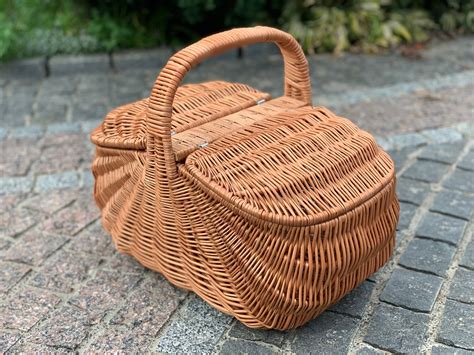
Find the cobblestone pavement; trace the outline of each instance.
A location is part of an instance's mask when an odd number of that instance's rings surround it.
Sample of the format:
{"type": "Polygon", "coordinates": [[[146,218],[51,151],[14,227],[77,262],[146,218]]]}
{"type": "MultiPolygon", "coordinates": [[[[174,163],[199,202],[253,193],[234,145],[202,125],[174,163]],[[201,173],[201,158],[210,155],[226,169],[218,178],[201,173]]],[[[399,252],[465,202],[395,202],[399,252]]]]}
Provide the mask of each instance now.
{"type": "MultiPolygon", "coordinates": [[[[372,82],[341,77],[339,81],[321,94],[319,99],[378,135],[379,144],[388,150],[396,163],[401,210],[396,249],[388,264],[329,310],[302,328],[286,332],[247,329],[230,317],[216,311],[192,294],[173,287],[158,274],[144,269],[131,258],[116,252],[107,233],[100,226],[99,213],[92,200],[92,179],[89,168],[94,149],[86,137],[106,110],[123,100],[144,95],[145,84],[156,72],[148,69],[119,72],[125,64],[115,57],[118,73],[92,73],[82,76],[68,74],[67,59],[50,61],[51,77],[27,81],[12,69],[10,73],[2,72],[0,106],[3,113],[0,131],[0,353],[47,351],[58,353],[122,351],[126,352],[211,353],[354,353],[361,354],[392,353],[474,353],[474,217],[474,200],[473,47],[465,46],[473,41],[468,38],[443,44],[426,53],[428,60],[404,66],[390,57],[344,57],[340,63],[367,61],[382,68],[397,67],[384,78],[357,75],[372,82]],[[41,119],[41,101],[50,112],[41,119]],[[410,81],[410,73],[416,75],[417,81],[410,81]]],[[[344,69],[323,57],[321,67],[344,69]]],[[[197,70],[193,79],[203,80],[204,66],[197,70]]],[[[141,56],[128,55],[129,63],[140,63],[141,56]]],[[[92,70],[95,58],[101,63],[97,55],[83,65],[92,70]]],[[[214,61],[211,66],[225,68],[225,62],[214,61]]],[[[250,63],[251,52],[242,62],[250,63]]],[[[273,81],[260,83],[271,87],[273,81]]]]}
{"type": "MultiPolygon", "coordinates": [[[[394,54],[376,56],[347,54],[339,59],[326,54],[309,57],[315,103],[328,106],[350,117],[363,127],[380,134],[384,134],[444,126],[470,119],[474,104],[467,95],[474,87],[474,37],[464,37],[456,40],[435,44],[421,54],[421,59],[410,59],[394,54]],[[406,107],[410,107],[411,114],[407,115],[406,107]]],[[[46,66],[49,77],[45,78],[45,62],[42,58],[0,65],[0,114],[2,126],[13,127],[44,125],[62,122],[78,122],[102,118],[112,107],[148,96],[152,85],[159,71],[171,54],[169,48],[149,51],[120,53],[111,57],[104,55],[93,55],[78,57],[60,56],[51,58],[46,66]]],[[[282,92],[282,59],[275,46],[261,45],[245,48],[243,58],[239,60],[233,52],[216,59],[211,59],[191,72],[186,78],[189,82],[216,79],[244,82],[278,97],[282,92]]]]}

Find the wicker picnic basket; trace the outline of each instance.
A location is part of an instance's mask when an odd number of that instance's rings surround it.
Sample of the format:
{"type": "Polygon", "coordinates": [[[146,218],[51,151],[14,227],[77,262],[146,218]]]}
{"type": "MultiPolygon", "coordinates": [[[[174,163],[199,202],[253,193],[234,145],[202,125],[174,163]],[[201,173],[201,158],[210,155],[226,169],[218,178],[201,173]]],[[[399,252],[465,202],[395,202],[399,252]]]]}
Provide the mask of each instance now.
{"type": "Polygon", "coordinates": [[[120,107],[110,112],[91,137],[97,147],[93,168],[95,179],[94,197],[102,212],[102,221],[120,251],[132,255],[146,267],[160,272],[175,285],[193,291],[217,309],[234,316],[249,327],[287,329],[299,326],[312,319],[341,298],[384,264],[392,253],[399,210],[395,189],[394,165],[391,159],[376,143],[373,137],[346,119],[337,116],[325,108],[312,106],[308,65],[300,46],[289,34],[266,26],[231,30],[205,38],[173,55],[157,78],[149,98],[120,107]],[[191,68],[205,59],[225,51],[258,42],[273,42],[278,45],[284,58],[284,96],[274,99],[268,94],[242,84],[218,81],[180,86],[181,81],[191,68]]]}

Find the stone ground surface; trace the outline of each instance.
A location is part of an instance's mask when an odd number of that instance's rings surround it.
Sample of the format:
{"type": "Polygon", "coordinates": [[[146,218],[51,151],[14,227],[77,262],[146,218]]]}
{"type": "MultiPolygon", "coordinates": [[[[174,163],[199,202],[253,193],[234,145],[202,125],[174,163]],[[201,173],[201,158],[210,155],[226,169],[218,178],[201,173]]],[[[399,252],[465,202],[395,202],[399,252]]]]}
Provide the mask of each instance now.
{"type": "MultiPolygon", "coordinates": [[[[285,332],[248,329],[230,317],[216,311],[191,293],[176,289],[156,273],[144,269],[131,258],[116,252],[107,233],[100,226],[99,213],[92,199],[92,179],[89,170],[93,149],[86,136],[110,107],[146,94],[157,70],[145,69],[121,69],[128,63],[143,64],[146,53],[113,58],[118,72],[103,72],[109,69],[99,55],[84,59],[53,58],[48,65],[51,77],[43,78],[26,64],[18,70],[16,66],[0,67],[0,147],[0,353],[47,351],[62,353],[120,351],[186,353],[355,353],[359,354],[400,353],[466,354],[474,352],[474,218],[474,96],[474,39],[463,38],[435,46],[423,54],[424,60],[410,61],[392,56],[373,57],[348,55],[336,60],[323,56],[310,61],[316,81],[314,85],[317,102],[327,104],[376,134],[380,145],[389,150],[396,164],[401,211],[395,254],[385,266],[337,304],[302,328],[285,332]],[[82,75],[76,74],[78,67],[90,73],[82,75]]],[[[198,68],[192,79],[199,80],[224,72],[228,77],[273,90],[281,73],[271,76],[274,66],[262,65],[264,59],[280,63],[272,54],[263,56],[250,52],[239,62],[231,58],[198,68]],[[264,81],[248,74],[255,71],[262,72],[264,81]],[[244,63],[247,72],[236,68],[244,63]]]]}

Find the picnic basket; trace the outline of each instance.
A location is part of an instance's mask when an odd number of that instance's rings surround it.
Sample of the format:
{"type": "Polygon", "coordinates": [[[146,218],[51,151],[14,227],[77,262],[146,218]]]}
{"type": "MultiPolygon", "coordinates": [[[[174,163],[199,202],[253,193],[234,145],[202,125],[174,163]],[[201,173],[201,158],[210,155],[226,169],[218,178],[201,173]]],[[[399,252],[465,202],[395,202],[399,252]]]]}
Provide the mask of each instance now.
{"type": "Polygon", "coordinates": [[[102,213],[102,223],[110,233],[119,251],[132,255],[145,267],[158,271],[176,286],[193,291],[218,310],[232,315],[249,327],[287,329],[297,327],[314,318],[358,285],[387,261],[393,251],[399,206],[395,191],[394,164],[370,134],[325,108],[313,106],[307,61],[298,43],[287,33],[268,27],[234,29],[207,37],[173,55],[161,71],[148,98],[113,109],[90,137],[97,147],[92,169],[95,178],[94,197],[102,213]],[[272,99],[270,95],[243,84],[217,81],[179,86],[192,67],[224,51],[260,42],[275,42],[284,58],[284,96],[272,99]]]}

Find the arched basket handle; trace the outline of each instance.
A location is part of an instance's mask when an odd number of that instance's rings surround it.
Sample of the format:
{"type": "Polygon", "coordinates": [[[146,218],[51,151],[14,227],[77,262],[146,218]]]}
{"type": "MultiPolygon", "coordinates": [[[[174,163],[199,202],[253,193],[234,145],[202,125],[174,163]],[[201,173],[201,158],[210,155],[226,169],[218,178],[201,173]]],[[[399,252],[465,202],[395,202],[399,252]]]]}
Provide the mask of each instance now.
{"type": "Polygon", "coordinates": [[[242,28],[234,29],[209,36],[181,50],[171,57],[157,78],[151,93],[146,117],[147,123],[147,151],[164,154],[160,160],[164,158],[168,173],[174,174],[176,168],[171,141],[171,128],[173,100],[177,89],[185,76],[192,68],[206,59],[217,55],[232,49],[256,43],[273,42],[279,47],[284,59],[284,91],[286,96],[298,99],[311,105],[311,88],[308,64],[301,47],[291,35],[277,29],[261,26],[250,28],[242,28]]]}

